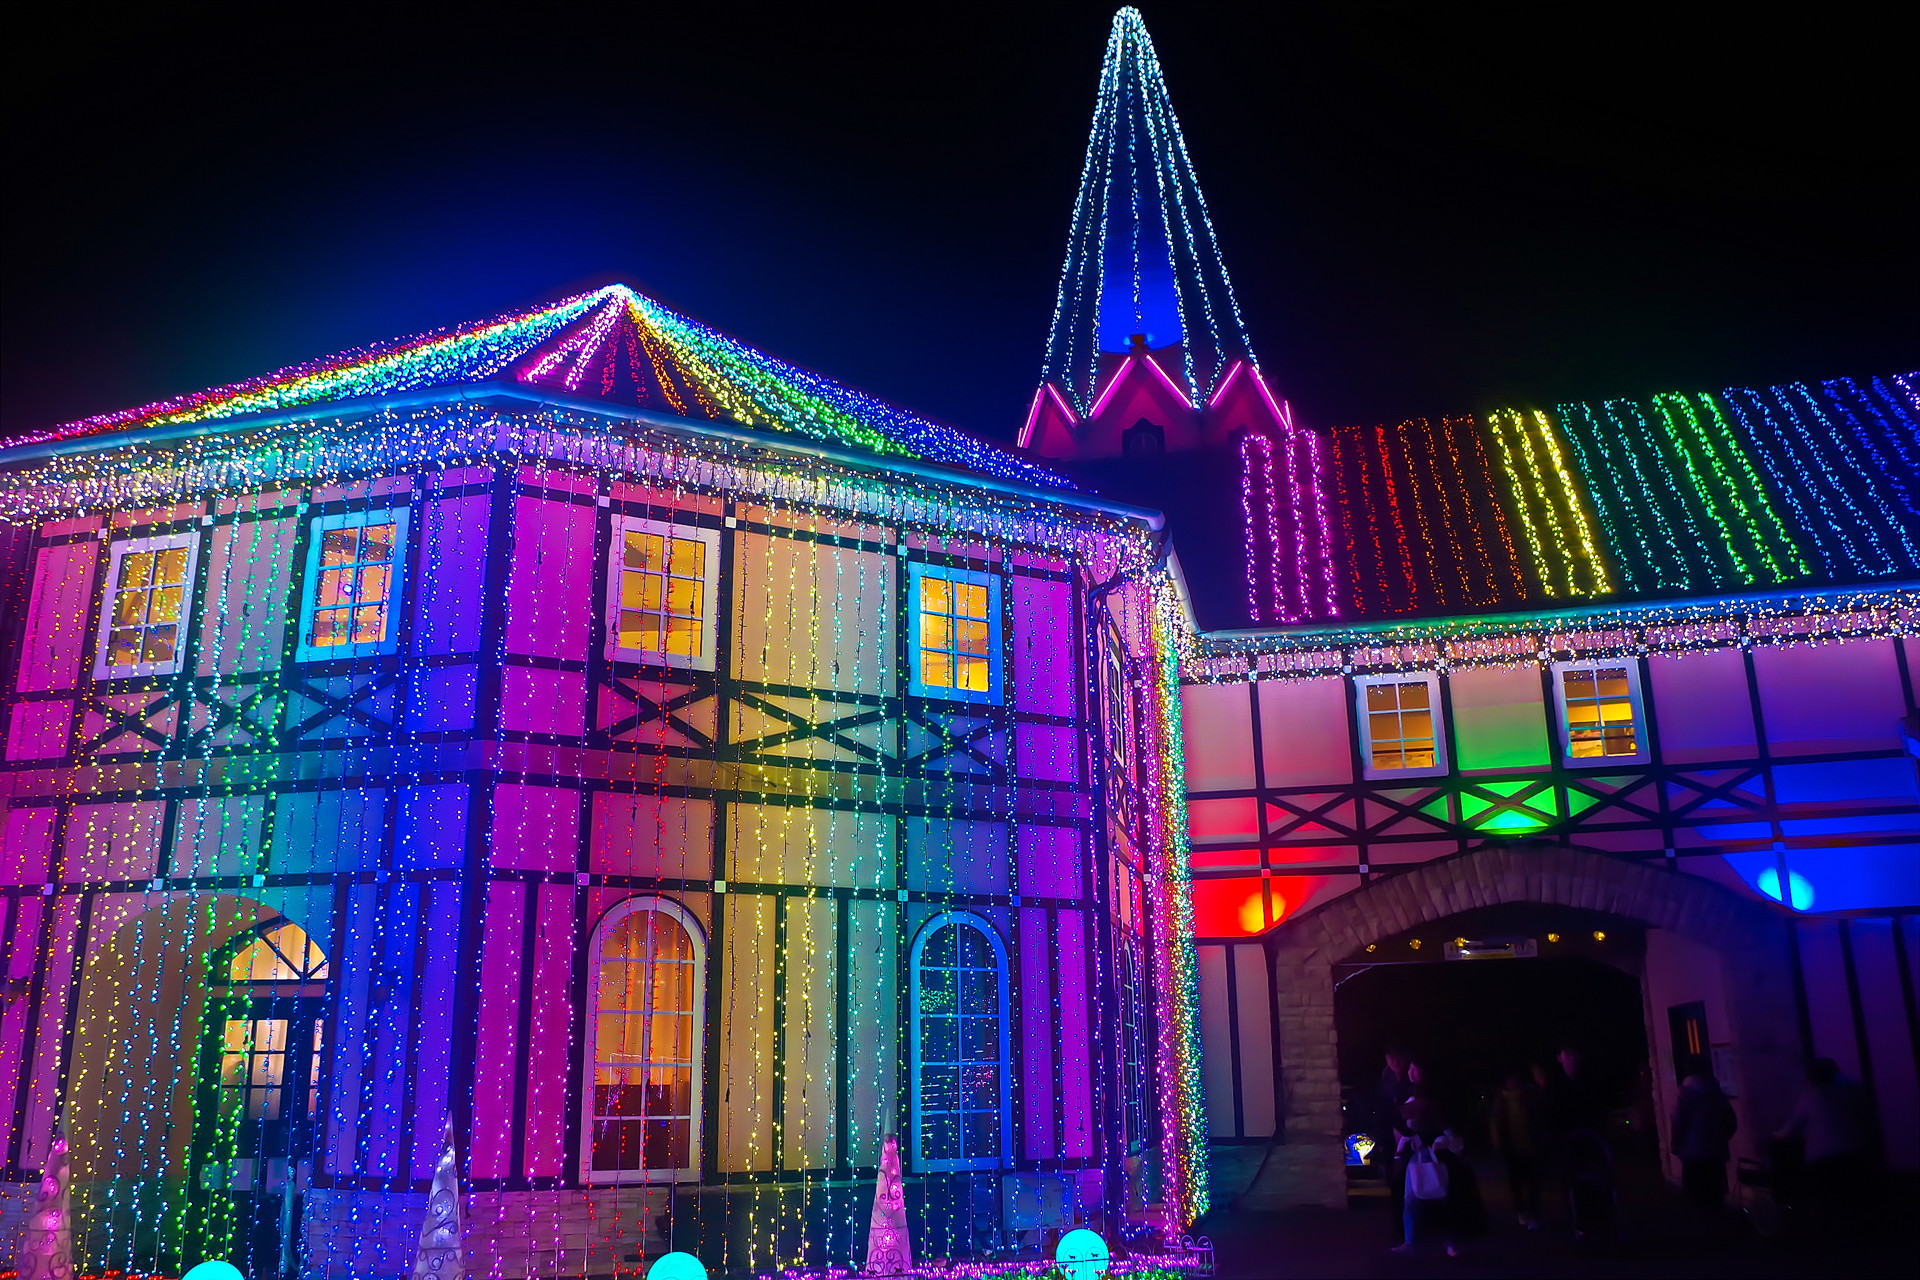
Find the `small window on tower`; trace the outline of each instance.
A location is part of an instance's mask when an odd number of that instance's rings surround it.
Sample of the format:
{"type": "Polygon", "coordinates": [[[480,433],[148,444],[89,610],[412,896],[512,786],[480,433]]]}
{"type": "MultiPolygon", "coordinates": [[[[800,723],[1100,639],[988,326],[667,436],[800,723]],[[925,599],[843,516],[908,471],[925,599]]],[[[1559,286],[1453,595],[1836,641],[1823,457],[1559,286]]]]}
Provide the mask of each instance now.
{"type": "Polygon", "coordinates": [[[912,607],[914,611],[911,691],[914,695],[977,702],[1001,701],[1000,648],[1000,580],[998,575],[916,563],[911,566],[912,607]]]}
{"type": "Polygon", "coordinates": [[[1592,660],[1553,664],[1555,692],[1565,733],[1564,756],[1568,765],[1642,763],[1649,759],[1644,727],[1644,715],[1637,662],[1627,660],[1592,660]]]}
{"type": "Polygon", "coordinates": [[[96,644],[95,677],[100,679],[173,674],[180,669],[186,638],[186,610],[192,594],[198,539],[192,532],[115,542],[112,546],[107,591],[96,644]]]}
{"type": "Polygon", "coordinates": [[[609,568],[607,617],[609,657],[659,665],[710,670],[714,668],[714,630],[719,542],[718,531],[620,515],[614,521],[609,568]]]}
{"type": "Polygon", "coordinates": [[[397,650],[401,594],[407,548],[408,512],[407,508],[371,509],[312,519],[298,657],[301,662],[391,654],[397,650]]]}
{"type": "Polygon", "coordinates": [[[1446,773],[1447,765],[1437,675],[1429,673],[1397,673],[1389,675],[1358,677],[1354,683],[1361,734],[1364,777],[1369,779],[1446,773]]]}

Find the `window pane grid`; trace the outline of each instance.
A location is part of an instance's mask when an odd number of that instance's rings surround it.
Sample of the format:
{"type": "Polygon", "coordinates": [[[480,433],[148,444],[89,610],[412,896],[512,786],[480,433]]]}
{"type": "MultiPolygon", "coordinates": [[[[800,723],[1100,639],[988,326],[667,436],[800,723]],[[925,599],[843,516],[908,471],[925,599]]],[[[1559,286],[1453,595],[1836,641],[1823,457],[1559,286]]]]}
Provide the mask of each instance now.
{"type": "Polygon", "coordinates": [[[928,574],[921,577],[919,593],[919,629],[920,683],[927,687],[983,693],[990,692],[990,591],[987,584],[945,579],[928,574]]]}
{"type": "Polygon", "coordinates": [[[313,628],[310,644],[319,649],[386,640],[397,539],[397,523],[390,521],[321,531],[319,574],[314,590],[313,628]]]}
{"type": "Polygon", "coordinates": [[[1366,710],[1372,768],[1384,770],[1435,767],[1437,751],[1431,692],[1428,681],[1407,682],[1381,682],[1366,685],[1366,710]]]}
{"type": "Polygon", "coordinates": [[[977,928],[959,923],[944,926],[923,946],[919,964],[918,1089],[921,1159],[941,1161],[997,1160],[1001,1155],[1002,1081],[1005,1057],[1001,1036],[1001,975],[995,955],[977,928]]]}
{"type": "Polygon", "coordinates": [[[1569,756],[1576,758],[1599,758],[1637,755],[1639,751],[1638,734],[1630,681],[1626,667],[1591,667],[1562,671],[1562,690],[1566,711],[1569,756]]]}
{"type": "Polygon", "coordinates": [[[680,1170],[692,1167],[693,1088],[696,1050],[694,1020],[697,996],[694,952],[690,936],[679,922],[662,911],[642,907],[620,920],[606,935],[601,948],[591,1118],[592,1167],[597,1170],[680,1170]]]}
{"type": "Polygon", "coordinates": [[[617,595],[616,646],[621,649],[698,659],[704,651],[707,557],[706,541],[628,528],[623,534],[617,595]]]}
{"type": "Polygon", "coordinates": [[[152,663],[169,663],[175,660],[187,581],[188,547],[179,546],[128,552],[122,555],[109,609],[108,666],[127,667],[152,663]]]}

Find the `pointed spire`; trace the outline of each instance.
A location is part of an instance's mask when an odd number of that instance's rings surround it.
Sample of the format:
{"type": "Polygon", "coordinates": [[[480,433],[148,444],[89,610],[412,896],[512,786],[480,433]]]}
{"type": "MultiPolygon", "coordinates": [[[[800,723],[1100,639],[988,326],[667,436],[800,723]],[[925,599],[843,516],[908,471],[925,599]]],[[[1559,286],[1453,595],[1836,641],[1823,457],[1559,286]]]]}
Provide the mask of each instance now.
{"type": "Polygon", "coordinates": [[[1129,5],[1116,12],[1105,55],[1080,189],[1076,201],[1042,379],[1060,385],[1082,415],[1088,412],[1105,365],[1100,356],[1130,352],[1135,334],[1154,352],[1178,348],[1166,370],[1184,383],[1190,402],[1203,404],[1236,360],[1252,355],[1212,225],[1141,13],[1129,5]]]}
{"type": "Polygon", "coordinates": [[[889,1277],[906,1275],[913,1267],[912,1252],[904,1201],[904,1189],[897,1139],[891,1132],[884,1139],[870,1220],[869,1238],[865,1262],[860,1274],[866,1277],[889,1277]]]}

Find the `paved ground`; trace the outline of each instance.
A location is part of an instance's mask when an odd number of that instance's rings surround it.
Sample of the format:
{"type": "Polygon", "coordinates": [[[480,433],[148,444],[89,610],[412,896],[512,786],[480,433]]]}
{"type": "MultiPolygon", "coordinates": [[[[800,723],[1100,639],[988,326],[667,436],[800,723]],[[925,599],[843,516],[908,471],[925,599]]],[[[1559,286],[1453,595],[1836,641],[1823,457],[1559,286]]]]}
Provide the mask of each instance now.
{"type": "Polygon", "coordinates": [[[1488,1236],[1461,1245],[1461,1257],[1449,1259],[1436,1248],[1420,1257],[1399,1257],[1387,1251],[1394,1240],[1384,1200],[1350,1210],[1301,1209],[1270,1213],[1224,1211],[1209,1215],[1197,1230],[1214,1240],[1222,1280],[1304,1280],[1311,1277],[1398,1280],[1415,1277],[1594,1277],[1766,1280],[1777,1277],[1920,1277],[1920,1226],[1911,1203],[1899,1211],[1906,1238],[1846,1236],[1761,1238],[1732,1214],[1722,1223],[1701,1223],[1650,1170],[1630,1171],[1622,1180],[1619,1241],[1604,1248],[1576,1248],[1566,1222],[1555,1219],[1537,1233],[1519,1229],[1494,1170],[1485,1167],[1481,1177],[1493,1226],[1488,1236]]]}

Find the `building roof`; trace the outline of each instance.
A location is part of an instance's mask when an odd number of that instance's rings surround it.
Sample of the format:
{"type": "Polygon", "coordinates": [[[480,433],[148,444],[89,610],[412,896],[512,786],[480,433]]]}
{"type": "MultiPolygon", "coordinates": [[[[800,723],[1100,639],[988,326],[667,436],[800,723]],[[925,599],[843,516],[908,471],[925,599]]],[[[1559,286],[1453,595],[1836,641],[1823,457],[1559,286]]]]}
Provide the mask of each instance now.
{"type": "Polygon", "coordinates": [[[242,418],[382,395],[503,383],[533,390],[636,407],[698,422],[735,423],[870,452],[944,464],[1048,489],[1073,487],[1056,473],[1003,449],[784,361],[701,324],[624,285],[616,284],[536,308],[339,353],[240,382],[5,439],[0,447],[36,445],[118,435],[134,431],[242,418]]]}

